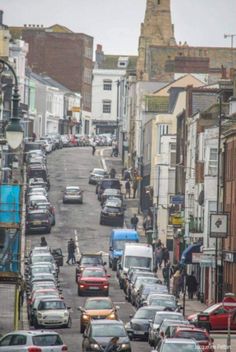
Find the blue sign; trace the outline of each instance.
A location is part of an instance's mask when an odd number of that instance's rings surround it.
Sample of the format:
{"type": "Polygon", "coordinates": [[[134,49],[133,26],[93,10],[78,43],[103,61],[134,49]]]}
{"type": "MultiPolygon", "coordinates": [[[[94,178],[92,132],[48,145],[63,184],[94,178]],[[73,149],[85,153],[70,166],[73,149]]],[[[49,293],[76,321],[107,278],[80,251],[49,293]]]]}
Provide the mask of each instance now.
{"type": "Polygon", "coordinates": [[[171,204],[178,205],[184,205],[184,196],[182,195],[174,195],[176,196],[172,196],[171,199],[171,204]]]}
{"type": "Polygon", "coordinates": [[[0,185],[0,226],[3,227],[8,227],[10,228],[20,224],[21,219],[20,212],[21,209],[20,204],[21,186],[16,184],[17,185],[0,185]]]}

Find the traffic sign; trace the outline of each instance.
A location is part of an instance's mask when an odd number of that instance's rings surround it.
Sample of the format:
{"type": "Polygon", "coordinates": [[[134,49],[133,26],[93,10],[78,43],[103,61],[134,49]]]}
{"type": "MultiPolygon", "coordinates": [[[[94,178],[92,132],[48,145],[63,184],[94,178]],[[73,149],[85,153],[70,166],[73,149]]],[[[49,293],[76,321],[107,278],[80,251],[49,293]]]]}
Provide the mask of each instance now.
{"type": "Polygon", "coordinates": [[[210,237],[221,238],[226,238],[228,234],[228,215],[226,214],[210,214],[210,237]]]}

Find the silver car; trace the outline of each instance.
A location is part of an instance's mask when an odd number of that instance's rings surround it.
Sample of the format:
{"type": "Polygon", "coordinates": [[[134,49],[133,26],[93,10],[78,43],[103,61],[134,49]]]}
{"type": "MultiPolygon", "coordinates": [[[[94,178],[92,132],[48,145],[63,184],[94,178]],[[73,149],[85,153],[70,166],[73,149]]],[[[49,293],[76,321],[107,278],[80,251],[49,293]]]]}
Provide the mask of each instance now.
{"type": "Polygon", "coordinates": [[[60,335],[56,332],[52,331],[15,331],[7,334],[3,336],[0,340],[0,352],[26,352],[30,351],[29,346],[33,349],[39,347],[41,352],[64,352],[69,351],[67,347],[63,342],[60,335]]]}
{"type": "Polygon", "coordinates": [[[89,184],[97,184],[97,182],[107,177],[108,175],[106,170],[104,169],[94,168],[90,173],[89,180],[89,184]]]}
{"type": "Polygon", "coordinates": [[[63,196],[63,203],[78,203],[82,204],[83,202],[83,191],[79,188],[81,187],[75,186],[67,186],[64,191],[63,196]]]}

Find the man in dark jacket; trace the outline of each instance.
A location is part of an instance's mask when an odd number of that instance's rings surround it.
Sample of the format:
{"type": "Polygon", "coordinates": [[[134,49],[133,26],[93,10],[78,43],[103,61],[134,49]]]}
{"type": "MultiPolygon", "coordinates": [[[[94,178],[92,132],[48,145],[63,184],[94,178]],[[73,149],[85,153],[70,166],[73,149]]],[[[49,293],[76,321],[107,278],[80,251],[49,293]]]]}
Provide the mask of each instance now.
{"type": "Polygon", "coordinates": [[[68,251],[68,255],[67,264],[71,264],[70,263],[71,260],[73,265],[74,264],[76,263],[75,255],[75,252],[76,246],[74,241],[72,238],[68,241],[68,245],[67,247],[68,251]]]}
{"type": "Polygon", "coordinates": [[[135,213],[131,219],[131,227],[135,230],[137,230],[137,225],[139,221],[138,217],[136,215],[135,213]]]}
{"type": "Polygon", "coordinates": [[[196,293],[198,285],[197,280],[195,276],[193,270],[191,274],[192,275],[187,276],[186,283],[186,284],[188,291],[188,295],[189,299],[193,299],[193,295],[196,293]]]}

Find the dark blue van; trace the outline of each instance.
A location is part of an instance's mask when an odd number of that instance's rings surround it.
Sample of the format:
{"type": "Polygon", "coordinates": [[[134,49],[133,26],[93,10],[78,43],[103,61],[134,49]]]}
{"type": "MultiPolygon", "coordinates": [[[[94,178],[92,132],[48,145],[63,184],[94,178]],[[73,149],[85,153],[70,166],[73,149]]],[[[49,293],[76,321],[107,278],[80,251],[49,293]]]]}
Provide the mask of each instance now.
{"type": "Polygon", "coordinates": [[[132,229],[113,229],[111,233],[109,243],[109,267],[113,269],[115,272],[117,264],[117,260],[120,259],[123,254],[123,250],[126,242],[139,242],[139,236],[138,232],[132,229]]]}

